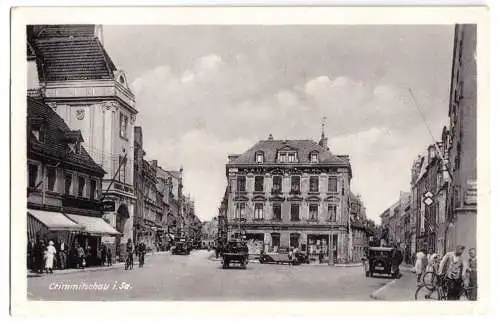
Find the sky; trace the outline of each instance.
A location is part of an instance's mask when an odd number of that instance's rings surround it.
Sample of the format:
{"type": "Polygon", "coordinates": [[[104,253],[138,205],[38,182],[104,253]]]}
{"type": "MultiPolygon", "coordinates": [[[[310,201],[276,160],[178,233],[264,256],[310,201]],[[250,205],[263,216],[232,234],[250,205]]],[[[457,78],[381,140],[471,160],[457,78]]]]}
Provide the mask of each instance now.
{"type": "Polygon", "coordinates": [[[420,26],[403,25],[359,26],[104,26],[104,46],[117,67],[125,71],[128,82],[136,97],[137,125],[142,126],[147,160],[157,159],[161,166],[168,169],[184,168],[184,190],[194,198],[197,215],[204,221],[215,217],[226,186],[225,169],[228,154],[242,153],[271,133],[275,139],[312,139],[319,141],[323,116],[327,119],[325,131],[332,154],[350,155],[353,174],[351,189],[362,197],[368,217],[378,222],[381,213],[398,200],[400,191],[409,191],[411,165],[418,154],[424,153],[433,140],[424,122],[423,115],[435,139],[439,139],[442,129],[448,122],[448,105],[454,30],[452,25],[420,26]],[[410,88],[421,113],[410,95],[410,88]]]}

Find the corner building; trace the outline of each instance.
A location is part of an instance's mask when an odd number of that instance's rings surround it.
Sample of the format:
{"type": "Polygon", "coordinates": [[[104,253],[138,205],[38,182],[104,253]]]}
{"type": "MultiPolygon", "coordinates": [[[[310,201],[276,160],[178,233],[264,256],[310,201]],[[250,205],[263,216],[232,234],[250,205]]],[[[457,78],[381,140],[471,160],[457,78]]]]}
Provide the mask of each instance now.
{"type": "Polygon", "coordinates": [[[125,73],[117,68],[103,46],[102,37],[102,25],[37,25],[27,27],[28,51],[36,53],[36,65],[28,66],[28,74],[38,75],[40,93],[46,102],[65,122],[73,130],[79,130],[84,140],[83,145],[90,156],[105,172],[102,182],[102,199],[114,202],[114,210],[104,213],[103,218],[119,231],[120,236],[103,238],[103,242],[115,248],[113,254],[123,260],[125,256],[125,245],[128,238],[133,239],[133,218],[136,199],[133,183],[134,163],[134,128],[136,116],[138,112],[135,108],[135,97],[128,85],[125,73]]]}
{"type": "Polygon", "coordinates": [[[229,238],[242,232],[256,250],[250,254],[258,254],[260,249],[266,252],[275,252],[281,249],[298,248],[307,253],[312,261],[323,263],[328,261],[331,249],[334,262],[345,263],[348,259],[348,232],[350,181],[353,175],[348,155],[333,155],[328,149],[327,140],[323,135],[319,143],[312,140],[276,140],[270,135],[268,139],[260,141],[241,155],[230,155],[226,170],[228,186],[227,213],[229,238]]]}

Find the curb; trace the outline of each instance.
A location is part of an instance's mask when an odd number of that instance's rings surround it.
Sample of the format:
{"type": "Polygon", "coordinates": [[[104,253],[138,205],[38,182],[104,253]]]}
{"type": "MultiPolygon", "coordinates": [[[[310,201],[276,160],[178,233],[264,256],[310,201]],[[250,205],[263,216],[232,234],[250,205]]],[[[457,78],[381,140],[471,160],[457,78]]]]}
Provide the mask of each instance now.
{"type": "Polygon", "coordinates": [[[380,294],[395,283],[397,279],[393,279],[393,280],[384,285],[380,288],[376,290],[370,294],[370,298],[374,299],[375,300],[383,300],[383,298],[380,294]]]}

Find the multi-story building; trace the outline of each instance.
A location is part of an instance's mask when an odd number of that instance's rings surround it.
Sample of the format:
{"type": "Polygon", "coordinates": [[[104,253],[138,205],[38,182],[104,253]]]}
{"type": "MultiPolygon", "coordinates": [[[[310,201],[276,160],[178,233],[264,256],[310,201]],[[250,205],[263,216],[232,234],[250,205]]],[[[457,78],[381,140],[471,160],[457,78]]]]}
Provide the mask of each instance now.
{"type": "MultiPolygon", "coordinates": [[[[28,178],[27,197],[27,219],[28,241],[32,243],[41,240],[47,241],[52,240],[59,251],[63,242],[67,250],[78,244],[87,248],[91,248],[88,259],[89,265],[98,264],[97,251],[101,243],[101,237],[119,234],[116,230],[102,219],[101,200],[103,169],[95,163],[82,145],[83,138],[79,130],[71,130],[57,114],[41,100],[28,97],[27,102],[27,174],[28,178]]],[[[62,267],[75,267],[70,264],[62,267]]]]}
{"type": "Polygon", "coordinates": [[[373,235],[373,231],[369,229],[366,213],[366,209],[359,195],[357,196],[352,193],[350,195],[350,216],[351,220],[349,225],[349,232],[351,244],[348,248],[351,248],[350,257],[350,261],[355,262],[360,262],[368,247],[369,237],[373,235]]]}
{"type": "Polygon", "coordinates": [[[105,213],[104,218],[120,232],[121,236],[107,238],[103,240],[116,248],[116,254],[123,258],[127,239],[133,239],[133,216],[135,201],[135,192],[133,188],[134,152],[133,128],[137,111],[135,107],[135,98],[128,85],[125,73],[117,68],[103,47],[101,26],[89,25],[37,25],[28,27],[28,44],[32,52],[36,53],[36,65],[30,67],[29,74],[38,75],[40,94],[45,98],[45,102],[61,117],[71,129],[81,131],[83,145],[94,161],[104,169],[105,173],[102,184],[104,199],[114,202],[114,210],[105,213]]]}
{"type": "Polygon", "coordinates": [[[151,164],[143,158],[146,154],[143,148],[142,128],[136,126],[134,129],[135,136],[134,137],[135,146],[134,151],[134,188],[136,192],[137,202],[136,201],[134,216],[135,230],[134,234],[136,242],[142,241],[145,243],[148,250],[160,250],[159,242],[161,243],[160,235],[162,228],[161,223],[164,209],[163,204],[163,193],[158,189],[157,185],[158,181],[156,177],[156,173],[157,167],[154,165],[156,161],[151,164]]]}
{"type": "Polygon", "coordinates": [[[331,258],[330,262],[337,261],[343,263],[348,261],[348,232],[349,210],[348,199],[352,174],[348,155],[334,155],[328,150],[327,141],[323,134],[319,143],[312,140],[274,140],[271,134],[268,139],[260,141],[245,152],[238,155],[229,155],[229,161],[226,166],[226,171],[228,186],[227,213],[229,237],[244,233],[248,240],[253,239],[262,243],[262,251],[276,251],[282,248],[296,247],[308,253],[310,259],[318,261],[321,256],[324,262],[331,258]]]}
{"type": "Polygon", "coordinates": [[[446,222],[446,245],[448,251],[458,244],[476,248],[477,206],[477,125],[477,98],[476,29],[476,25],[456,25],[455,32],[451,84],[450,90],[449,123],[449,137],[448,141],[449,165],[451,177],[451,189],[450,189],[448,218],[446,222]]]}
{"type": "Polygon", "coordinates": [[[214,217],[212,220],[208,221],[204,221],[202,222],[201,233],[201,242],[203,248],[212,248],[216,246],[218,237],[218,217],[214,217]]]}

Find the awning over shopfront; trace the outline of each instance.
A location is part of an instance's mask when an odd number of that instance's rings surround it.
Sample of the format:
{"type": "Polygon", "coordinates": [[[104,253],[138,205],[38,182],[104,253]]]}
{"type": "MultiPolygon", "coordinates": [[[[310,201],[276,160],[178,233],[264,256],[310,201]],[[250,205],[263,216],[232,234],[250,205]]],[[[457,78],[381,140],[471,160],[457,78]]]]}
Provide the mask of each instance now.
{"type": "Polygon", "coordinates": [[[100,217],[95,217],[73,214],[66,214],[70,219],[74,221],[80,225],[84,227],[84,231],[90,234],[95,235],[118,235],[122,234],[115,229],[109,224],[100,217]]]}
{"type": "Polygon", "coordinates": [[[35,220],[28,220],[28,227],[38,228],[40,227],[40,223],[49,230],[54,231],[81,231],[84,227],[74,222],[63,214],[59,212],[44,211],[32,209],[28,209],[28,215],[35,220]]]}

